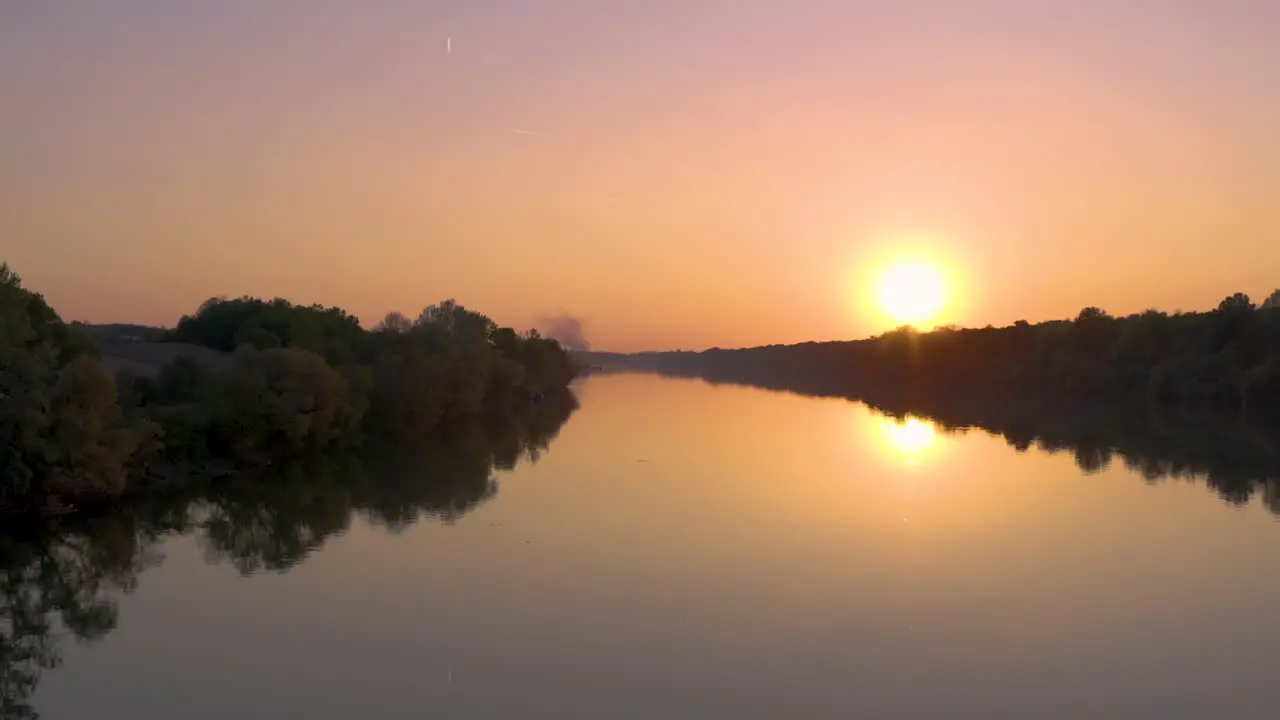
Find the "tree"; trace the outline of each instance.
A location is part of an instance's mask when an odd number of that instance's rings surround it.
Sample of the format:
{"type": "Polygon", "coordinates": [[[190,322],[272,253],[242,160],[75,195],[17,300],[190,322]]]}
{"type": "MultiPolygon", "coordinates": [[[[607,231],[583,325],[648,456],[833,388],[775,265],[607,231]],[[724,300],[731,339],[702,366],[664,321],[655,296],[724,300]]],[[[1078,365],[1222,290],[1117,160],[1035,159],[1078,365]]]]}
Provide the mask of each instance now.
{"type": "Polygon", "coordinates": [[[1252,313],[1255,309],[1254,305],[1247,294],[1238,292],[1223,299],[1217,307],[1217,312],[1221,314],[1232,314],[1236,315],[1252,313]]]}
{"type": "Polygon", "coordinates": [[[1280,289],[1276,289],[1271,295],[1270,294],[1260,307],[1260,309],[1267,309],[1267,310],[1280,308],[1280,289]]]}
{"type": "Polygon", "coordinates": [[[268,464],[353,448],[365,436],[419,442],[449,424],[468,423],[484,415],[502,418],[534,396],[568,384],[575,369],[561,346],[532,334],[525,337],[450,299],[424,309],[416,322],[392,312],[374,332],[365,331],[354,316],[339,308],[246,297],[208,299],[163,338],[235,353],[229,368],[205,366],[191,357],[179,357],[151,378],[123,376],[119,383],[98,360],[88,337],[64,323],[39,295],[26,290],[8,264],[0,267],[0,423],[0,505],[18,506],[123,493],[154,466],[162,430],[166,463],[240,465],[268,464]]]}
{"type": "Polygon", "coordinates": [[[377,328],[379,332],[400,333],[406,333],[411,331],[414,327],[414,323],[401,313],[393,311],[387,314],[377,328]]]}
{"type": "Polygon", "coordinates": [[[78,358],[62,369],[50,396],[48,430],[44,444],[45,460],[43,483],[45,492],[52,496],[118,495],[125,490],[135,453],[158,434],[158,427],[146,420],[130,427],[119,404],[115,379],[100,362],[89,358],[78,358]]]}
{"type": "Polygon", "coordinates": [[[34,339],[35,333],[31,323],[30,309],[34,295],[23,288],[21,279],[10,267],[7,263],[0,263],[0,343],[12,347],[24,347],[34,339]]]}
{"type": "Polygon", "coordinates": [[[23,288],[19,277],[5,264],[0,264],[0,397],[0,449],[0,503],[38,506],[57,499],[118,494],[124,490],[132,468],[145,458],[138,456],[141,449],[150,447],[158,430],[142,418],[126,415],[120,406],[114,378],[85,346],[84,334],[66,325],[39,295],[23,288]]]}
{"type": "Polygon", "coordinates": [[[353,396],[347,379],[328,365],[321,356],[309,351],[287,348],[259,351],[246,347],[237,352],[231,369],[218,380],[219,385],[210,411],[214,434],[237,460],[259,464],[278,456],[286,457],[314,453],[356,442],[364,401],[353,396]]]}
{"type": "Polygon", "coordinates": [[[1082,324],[1095,323],[1111,319],[1109,313],[1095,306],[1089,306],[1081,310],[1074,321],[1078,324],[1082,324]]]}

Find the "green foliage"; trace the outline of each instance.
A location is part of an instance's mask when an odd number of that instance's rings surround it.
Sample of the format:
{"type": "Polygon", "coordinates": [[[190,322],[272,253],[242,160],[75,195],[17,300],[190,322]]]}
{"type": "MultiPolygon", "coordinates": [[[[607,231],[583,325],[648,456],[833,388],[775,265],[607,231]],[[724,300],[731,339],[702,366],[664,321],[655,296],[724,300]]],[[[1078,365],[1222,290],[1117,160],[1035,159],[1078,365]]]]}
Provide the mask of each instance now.
{"type": "Polygon", "coordinates": [[[338,308],[326,308],[318,305],[300,306],[278,298],[272,301],[243,297],[233,300],[214,298],[203,303],[194,315],[183,316],[167,339],[172,342],[186,342],[229,352],[245,343],[261,349],[282,347],[309,350],[322,355],[330,362],[348,362],[363,333],[357,318],[338,308]]]}
{"type": "Polygon", "coordinates": [[[25,348],[38,341],[34,325],[36,320],[37,310],[33,307],[38,299],[37,295],[23,289],[20,277],[4,262],[0,267],[0,343],[9,347],[25,348]]]}
{"type": "MultiPolygon", "coordinates": [[[[232,562],[244,572],[286,569],[348,524],[355,510],[394,530],[425,515],[452,521],[496,493],[494,467],[511,467],[521,456],[536,459],[576,405],[566,386],[572,376],[567,354],[554,342],[519,334],[451,301],[427,308],[414,323],[399,315],[374,332],[363,331],[353,317],[338,309],[247,299],[207,302],[173,331],[171,339],[236,352],[228,368],[210,366],[181,356],[150,377],[113,376],[101,362],[85,327],[68,325],[5,264],[0,264],[0,508],[7,522],[0,549],[0,717],[37,718],[30,701],[43,673],[60,663],[51,617],[79,641],[100,638],[116,625],[115,593],[130,590],[154,540],[169,530],[192,530],[197,509],[209,556],[232,562]],[[120,504],[101,522],[88,512],[65,519],[81,525],[62,533],[19,540],[15,523],[32,520],[16,511],[45,511],[145,494],[160,505],[120,504]],[[365,470],[350,452],[368,439],[401,445],[391,462],[365,470]]],[[[106,343],[134,337],[132,325],[94,331],[106,343]]]]}
{"type": "Polygon", "coordinates": [[[125,422],[125,414],[119,404],[115,378],[96,360],[81,356],[63,368],[52,390],[48,406],[43,479],[44,488],[49,494],[73,497],[80,494],[115,495],[124,491],[129,473],[129,466],[135,455],[158,432],[150,423],[131,425],[125,422]]]}
{"type": "Polygon", "coordinates": [[[575,372],[567,354],[555,341],[520,334],[450,300],[425,308],[414,322],[394,312],[375,331],[363,331],[355,317],[338,308],[295,305],[284,300],[212,299],[178,323],[165,339],[235,353],[229,368],[215,367],[184,355],[149,378],[113,377],[100,362],[88,330],[112,342],[141,326],[69,326],[5,264],[0,267],[0,432],[0,506],[15,508],[114,497],[155,484],[157,475],[172,474],[176,465],[207,470],[265,466],[352,449],[372,438],[378,445],[421,443],[453,425],[488,416],[502,416],[568,384],[575,372]]]}
{"type": "Polygon", "coordinates": [[[236,354],[232,369],[216,378],[216,389],[207,399],[210,430],[217,448],[224,449],[235,461],[258,464],[275,459],[320,453],[358,443],[360,404],[353,396],[347,379],[313,352],[297,349],[257,350],[243,346],[236,354]]]}
{"type": "Polygon", "coordinates": [[[214,447],[196,443],[197,413],[162,411],[163,422],[201,454],[207,447],[240,463],[263,463],[281,455],[323,452],[335,447],[347,447],[368,436],[380,444],[422,442],[448,425],[499,412],[570,382],[574,368],[560,345],[532,334],[523,336],[450,299],[425,308],[413,322],[400,313],[390,313],[374,331],[362,331],[344,311],[243,298],[235,301],[211,300],[180,322],[171,339],[219,349],[239,343],[236,365],[227,377],[219,377],[191,361],[181,361],[159,373],[151,396],[156,405],[200,404],[214,447]]]}
{"type": "Polygon", "coordinates": [[[19,278],[5,265],[0,265],[0,401],[0,504],[10,507],[41,506],[84,497],[117,494],[124,491],[131,466],[144,461],[158,434],[156,425],[139,416],[127,414],[119,404],[116,381],[88,347],[83,333],[64,324],[40,296],[24,289],[19,278]]]}

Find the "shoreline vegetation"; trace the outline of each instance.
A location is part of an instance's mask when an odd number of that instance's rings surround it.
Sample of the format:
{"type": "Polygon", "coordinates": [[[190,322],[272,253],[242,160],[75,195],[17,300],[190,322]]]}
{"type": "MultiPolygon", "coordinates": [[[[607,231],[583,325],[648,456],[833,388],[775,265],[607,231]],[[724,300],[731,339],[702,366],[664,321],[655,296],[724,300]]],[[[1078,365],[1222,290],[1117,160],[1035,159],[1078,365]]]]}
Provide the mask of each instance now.
{"type": "Polygon", "coordinates": [[[1280,515],[1280,294],[1279,290],[1258,306],[1242,293],[1229,296],[1210,312],[1168,314],[1154,310],[1117,318],[1095,307],[1085,308],[1074,320],[971,329],[946,327],[925,333],[905,327],[865,340],[748,348],[625,354],[580,351],[575,357],[593,372],[644,372],[814,396],[849,399],[899,420],[911,415],[932,422],[945,434],[978,429],[1003,438],[1019,453],[1033,446],[1050,453],[1070,451],[1082,472],[1100,472],[1117,459],[1152,483],[1165,479],[1201,480],[1227,502],[1240,506],[1258,495],[1272,512],[1280,515]]]}
{"type": "Polygon", "coordinates": [[[815,384],[848,397],[913,404],[1000,399],[1144,404],[1238,415],[1271,415],[1280,403],[1280,293],[1279,289],[1259,306],[1242,292],[1226,297],[1213,311],[1167,313],[1154,310],[1118,318],[1097,307],[1084,308],[1075,319],[1030,323],[1021,320],[1007,327],[961,328],[947,326],[924,333],[906,326],[868,339],[745,348],[624,354],[592,352],[576,353],[581,363],[594,369],[641,370],[681,375],[715,374],[724,377],[741,376],[764,382],[815,384]]]}
{"type": "MultiPolygon", "coordinates": [[[[209,301],[170,332],[137,326],[64,325],[42,299],[3,268],[0,275],[0,438],[4,443],[2,498],[23,512],[7,517],[0,543],[0,640],[9,650],[0,661],[0,716],[37,717],[30,703],[46,672],[58,667],[64,643],[100,641],[118,628],[121,598],[132,592],[142,574],[161,562],[163,543],[177,536],[194,536],[210,562],[230,565],[243,575],[284,572],[304,562],[358,518],[394,534],[426,518],[455,522],[499,492],[493,472],[537,460],[578,406],[567,386],[576,365],[556,343],[496,328],[452,302],[430,308],[416,321],[392,315],[374,330],[362,330],[343,311],[253,300],[209,301]],[[110,501],[93,511],[48,518],[49,502],[110,501]]],[[[895,332],[872,340],[699,353],[574,353],[577,362],[604,371],[637,371],[821,397],[854,399],[894,418],[922,417],[947,434],[978,428],[1005,439],[1014,449],[1070,453],[1083,472],[1097,472],[1120,460],[1148,481],[1202,481],[1226,501],[1241,506],[1255,497],[1280,516],[1280,434],[1260,427],[1258,368],[1273,367],[1279,318],[1267,308],[1257,309],[1230,335],[1214,335],[1221,319],[1208,312],[1160,329],[1150,347],[1188,354],[1153,354],[1151,366],[1185,368],[1209,361],[1194,354],[1206,337],[1234,337],[1217,351],[1238,360],[1236,380],[1254,373],[1250,402],[1171,402],[1162,394],[1083,392],[1055,387],[991,391],[991,385],[934,392],[937,382],[892,386],[854,375],[849,359],[865,354],[881,363],[913,346],[920,360],[905,377],[944,365],[951,342],[997,343],[992,331],[895,332]],[[1196,329],[1201,340],[1177,340],[1162,331],[1196,329]]],[[[1026,364],[1080,340],[1080,334],[1057,322],[1012,330],[1037,338],[1026,364]]],[[[1079,351],[1042,370],[1049,375],[1088,355],[1079,351]]],[[[1115,337],[1134,332],[1124,317],[1107,326],[1115,337]]],[[[962,369],[970,356],[962,353],[949,359],[962,369]]]]}
{"type": "Polygon", "coordinates": [[[521,334],[451,300],[427,307],[415,320],[394,312],[368,331],[341,308],[297,305],[281,300],[211,298],[169,330],[130,326],[85,326],[65,323],[38,293],[28,290],[7,264],[0,264],[0,512],[50,514],[183,488],[203,487],[215,479],[259,474],[275,476],[323,458],[396,456],[440,447],[442,438],[505,437],[508,446],[495,464],[511,465],[510,447],[541,447],[577,406],[569,387],[578,367],[559,343],[531,331],[521,334]]]}

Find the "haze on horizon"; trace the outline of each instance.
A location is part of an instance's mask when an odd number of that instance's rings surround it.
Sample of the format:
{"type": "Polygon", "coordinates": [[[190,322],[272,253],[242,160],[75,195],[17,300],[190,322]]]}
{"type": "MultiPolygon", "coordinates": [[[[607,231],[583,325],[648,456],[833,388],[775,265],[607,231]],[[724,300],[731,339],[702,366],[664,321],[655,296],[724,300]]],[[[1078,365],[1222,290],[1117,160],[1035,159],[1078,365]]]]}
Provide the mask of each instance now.
{"type": "Polygon", "coordinates": [[[248,294],[343,306],[371,325],[392,309],[411,314],[447,296],[517,327],[548,317],[583,318],[591,347],[610,350],[725,347],[865,336],[890,324],[864,301],[879,266],[903,254],[925,258],[945,275],[950,297],[938,320],[967,326],[1069,317],[1088,304],[1120,314],[1145,309],[1205,309],[1235,290],[1262,299],[1280,284],[1280,82],[1280,3],[1119,0],[1053,4],[989,0],[966,2],[591,0],[409,2],[118,0],[109,4],[46,0],[0,5],[0,255],[69,320],[170,324],[210,296],[248,294]]]}

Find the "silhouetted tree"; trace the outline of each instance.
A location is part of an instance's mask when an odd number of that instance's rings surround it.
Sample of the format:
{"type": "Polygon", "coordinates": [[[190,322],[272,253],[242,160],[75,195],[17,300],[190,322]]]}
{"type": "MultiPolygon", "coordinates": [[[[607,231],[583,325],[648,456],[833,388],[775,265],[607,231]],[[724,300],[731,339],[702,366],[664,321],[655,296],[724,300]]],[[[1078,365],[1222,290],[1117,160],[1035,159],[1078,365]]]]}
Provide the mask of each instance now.
{"type": "Polygon", "coordinates": [[[1280,313],[1258,311],[1244,293],[1235,293],[1209,312],[1168,314],[1154,310],[1118,318],[1095,306],[1083,308],[1073,320],[1031,324],[1021,320],[1006,328],[941,328],[927,334],[904,328],[860,341],[706,351],[701,353],[653,353],[609,360],[612,364],[651,369],[678,375],[706,375],[782,385],[801,381],[818,385],[838,383],[847,395],[868,398],[908,398],[923,401],[945,397],[987,398],[997,396],[1079,399],[1089,397],[1115,402],[1143,402],[1212,408],[1231,412],[1270,413],[1280,410],[1274,378],[1280,353],[1280,313]]]}
{"type": "Polygon", "coordinates": [[[412,331],[414,323],[401,313],[393,311],[387,314],[377,328],[378,331],[396,333],[406,333],[412,331]]]}

